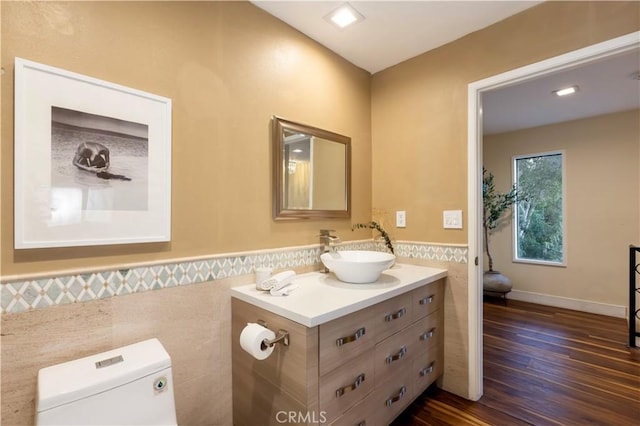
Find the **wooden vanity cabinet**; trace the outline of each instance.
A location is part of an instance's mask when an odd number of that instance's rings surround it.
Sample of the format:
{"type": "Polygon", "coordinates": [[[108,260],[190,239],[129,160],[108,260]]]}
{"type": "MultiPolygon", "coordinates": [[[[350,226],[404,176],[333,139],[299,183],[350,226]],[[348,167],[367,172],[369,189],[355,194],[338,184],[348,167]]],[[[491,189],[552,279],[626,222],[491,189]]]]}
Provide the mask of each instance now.
{"type": "Polygon", "coordinates": [[[323,424],[339,426],[388,424],[419,395],[443,373],[443,279],[441,279],[367,308],[314,327],[306,327],[238,299],[232,299],[233,377],[234,424],[238,426],[261,424],[323,424]],[[291,335],[289,347],[278,345],[270,357],[260,362],[239,348],[239,336],[246,323],[264,320],[271,330],[286,329],[291,335]]]}

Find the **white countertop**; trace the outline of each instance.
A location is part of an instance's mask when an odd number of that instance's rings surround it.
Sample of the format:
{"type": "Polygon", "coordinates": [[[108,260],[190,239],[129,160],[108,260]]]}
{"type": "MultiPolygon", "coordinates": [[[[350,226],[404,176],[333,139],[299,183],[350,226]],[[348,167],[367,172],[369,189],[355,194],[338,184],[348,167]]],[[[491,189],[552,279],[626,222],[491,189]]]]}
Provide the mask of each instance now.
{"type": "Polygon", "coordinates": [[[313,327],[381,302],[447,276],[447,270],[436,268],[404,264],[397,264],[383,272],[378,281],[368,284],[350,284],[339,281],[333,273],[326,274],[318,272],[313,272],[295,276],[292,282],[298,285],[297,289],[287,296],[272,296],[269,292],[259,291],[254,284],[231,288],[231,296],[309,327],[313,327]]]}

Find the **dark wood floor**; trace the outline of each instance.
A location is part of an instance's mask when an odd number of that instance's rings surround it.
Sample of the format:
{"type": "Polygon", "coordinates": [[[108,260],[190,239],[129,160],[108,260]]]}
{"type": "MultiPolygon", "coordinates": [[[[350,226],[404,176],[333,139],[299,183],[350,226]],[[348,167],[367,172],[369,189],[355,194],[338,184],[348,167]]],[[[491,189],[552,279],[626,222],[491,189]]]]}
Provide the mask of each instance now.
{"type": "Polygon", "coordinates": [[[640,425],[640,350],[627,348],[627,322],[622,319],[509,300],[486,298],[484,304],[484,395],[478,402],[472,402],[433,387],[429,389],[397,418],[392,426],[457,425],[596,425],[617,426],[640,425]]]}

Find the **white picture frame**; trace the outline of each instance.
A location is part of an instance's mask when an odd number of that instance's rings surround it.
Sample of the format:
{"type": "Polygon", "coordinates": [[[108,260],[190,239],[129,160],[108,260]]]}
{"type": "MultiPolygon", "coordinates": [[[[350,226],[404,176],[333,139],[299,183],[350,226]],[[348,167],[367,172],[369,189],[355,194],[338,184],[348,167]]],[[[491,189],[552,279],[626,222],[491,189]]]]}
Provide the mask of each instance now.
{"type": "Polygon", "coordinates": [[[171,241],[171,99],[20,58],[15,58],[14,215],[14,248],[21,249],[162,242],[171,241]]]}

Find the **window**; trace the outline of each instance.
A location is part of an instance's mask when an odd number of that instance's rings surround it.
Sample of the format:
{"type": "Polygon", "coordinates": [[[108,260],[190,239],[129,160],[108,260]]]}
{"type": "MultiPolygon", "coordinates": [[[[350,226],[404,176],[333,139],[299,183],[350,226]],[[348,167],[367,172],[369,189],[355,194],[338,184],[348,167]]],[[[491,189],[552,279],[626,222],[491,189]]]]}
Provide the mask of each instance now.
{"type": "Polygon", "coordinates": [[[564,182],[564,152],[553,152],[533,155],[519,156],[514,158],[514,179],[520,198],[515,206],[516,210],[514,224],[514,260],[519,261],[557,265],[565,265],[564,201],[565,197],[564,182]]]}

